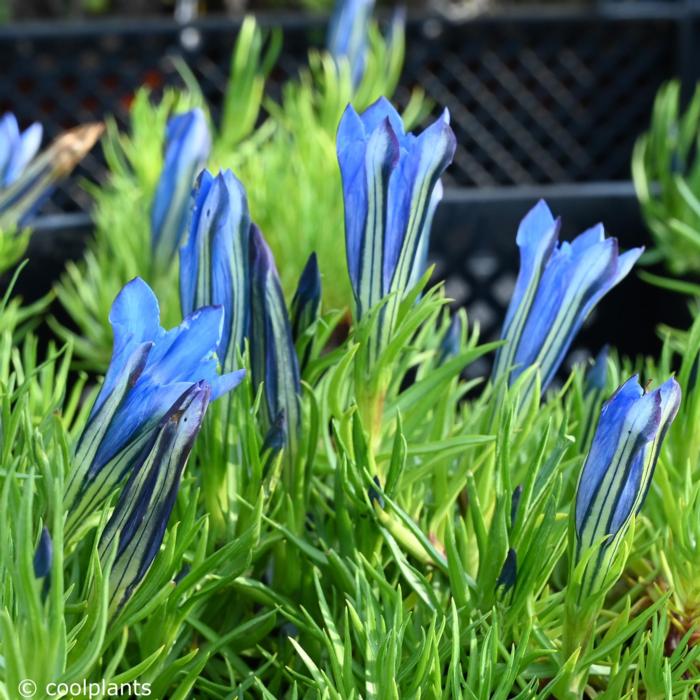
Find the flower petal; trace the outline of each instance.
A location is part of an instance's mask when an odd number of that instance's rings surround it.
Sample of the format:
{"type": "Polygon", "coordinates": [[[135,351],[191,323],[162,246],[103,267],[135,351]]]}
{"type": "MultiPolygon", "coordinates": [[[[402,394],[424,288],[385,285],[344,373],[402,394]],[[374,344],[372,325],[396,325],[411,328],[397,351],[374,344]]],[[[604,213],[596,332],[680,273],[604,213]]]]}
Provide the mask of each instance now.
{"type": "Polygon", "coordinates": [[[34,157],[40,149],[43,133],[43,127],[38,123],[34,123],[25,130],[17,140],[15,148],[5,170],[4,177],[4,184],[8,186],[17,180],[25,168],[34,157]]]}
{"type": "Polygon", "coordinates": [[[331,18],[326,44],[328,50],[335,59],[346,59],[350,65],[353,86],[357,87],[360,83],[364,74],[368,44],[369,23],[375,0],[337,0],[333,14],[331,18]]]}
{"type": "Polygon", "coordinates": [[[456,139],[449,125],[449,116],[446,110],[442,117],[437,120],[414,140],[406,154],[401,156],[398,168],[391,176],[389,195],[390,205],[386,226],[383,277],[385,293],[395,290],[407,291],[410,280],[420,276],[421,272],[416,275],[415,269],[419,250],[423,251],[423,241],[429,234],[425,226],[439,200],[433,200],[433,194],[443,173],[452,160],[456,147],[456,139]]]}
{"type": "Polygon", "coordinates": [[[101,537],[99,545],[100,556],[105,557],[116,544],[116,557],[110,575],[110,608],[113,614],[125,603],[143,579],[161,546],[168,521],[174,505],[181,477],[195,438],[201,427],[210,398],[210,386],[205,382],[198,382],[185,390],[161,421],[158,430],[143,451],[120,496],[114,511],[101,537]]]}
{"type": "Polygon", "coordinates": [[[300,424],[300,415],[298,399],[301,389],[298,361],[292,338],[290,323],[277,271],[272,254],[259,229],[253,224],[251,239],[250,261],[251,279],[251,321],[250,358],[253,383],[256,388],[263,382],[267,416],[265,431],[281,412],[285,416],[289,442],[295,443],[300,424]]]}
{"type": "Polygon", "coordinates": [[[621,387],[603,407],[590,450],[582,471],[577,492],[575,518],[577,535],[584,549],[592,545],[605,534],[615,535],[634,512],[635,497],[640,488],[643,466],[644,451],[657,434],[661,420],[661,400],[658,392],[645,394],[635,375],[621,387]]]}
{"type": "Polygon", "coordinates": [[[156,189],[151,212],[152,250],[156,264],[165,270],[180,246],[188,222],[191,190],[196,176],[204,166],[211,150],[211,141],[205,117],[201,109],[195,109],[172,117],[167,125],[164,162],[161,176],[156,189]]]}
{"type": "Polygon", "coordinates": [[[229,169],[212,178],[205,170],[201,177],[188,240],[181,250],[180,288],[183,313],[210,304],[222,305],[224,312],[221,339],[216,349],[223,367],[230,370],[237,365],[237,353],[243,350],[244,339],[247,333],[249,311],[248,306],[248,250],[251,223],[245,190],[229,169]]]}
{"type": "Polygon", "coordinates": [[[516,237],[520,255],[520,268],[515,287],[506,314],[501,336],[507,343],[497,351],[493,371],[494,378],[508,373],[512,368],[518,343],[529,314],[541,277],[558,239],[560,227],[560,221],[554,217],[544,200],[540,200],[528,213],[520,223],[516,237]]]}
{"type": "Polygon", "coordinates": [[[91,418],[98,412],[122,376],[126,365],[135,350],[145,342],[155,342],[163,336],[164,332],[160,325],[160,312],[158,302],[152,289],[138,276],[124,286],[113,303],[110,313],[109,320],[113,330],[114,340],[112,358],[101,390],[90,413],[91,418]]]}
{"type": "Polygon", "coordinates": [[[384,238],[388,216],[389,178],[399,159],[399,147],[397,137],[387,117],[367,138],[354,110],[348,108],[341,122],[338,139],[338,155],[343,183],[346,230],[346,248],[349,270],[358,312],[360,316],[384,296],[383,273],[384,238]]]}
{"type": "Polygon", "coordinates": [[[617,267],[617,239],[608,239],[599,243],[576,250],[573,245],[565,243],[553,253],[542,276],[515,355],[515,378],[525,368],[536,364],[541,368],[543,388],[550,382],[592,306],[613,286],[617,267]]]}

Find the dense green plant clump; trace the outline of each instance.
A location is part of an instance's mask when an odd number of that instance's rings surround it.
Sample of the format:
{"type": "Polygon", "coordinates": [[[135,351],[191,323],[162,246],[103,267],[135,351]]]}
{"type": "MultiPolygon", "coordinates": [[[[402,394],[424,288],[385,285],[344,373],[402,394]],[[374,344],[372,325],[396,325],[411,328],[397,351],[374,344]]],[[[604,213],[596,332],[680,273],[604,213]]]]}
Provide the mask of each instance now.
{"type": "Polygon", "coordinates": [[[632,165],[632,175],[645,220],[653,236],[656,245],[649,258],[663,260],[674,275],[700,272],[700,160],[697,155],[700,136],[700,89],[696,91],[686,106],[682,106],[680,81],[672,81],[662,87],[656,97],[649,130],[636,143],[632,165]]]}
{"type": "Polygon", "coordinates": [[[29,678],[42,698],[49,684],[102,684],[91,697],[109,697],[107,687],[138,683],[158,699],[207,698],[697,698],[700,684],[700,391],[700,318],[686,331],[664,329],[660,358],[631,361],[605,349],[594,362],[561,375],[562,362],[587,315],[630,272],[642,249],[622,251],[598,224],[569,243],[559,241],[559,222],[542,201],[525,214],[514,240],[520,251],[520,271],[499,342],[484,343],[464,312],[452,313],[441,285],[430,287],[426,256],[432,218],[456,144],[446,111],[416,135],[408,129],[425,111],[416,97],[401,117],[384,96],[395,86],[403,46],[399,28],[385,38],[374,28],[352,55],[363,55],[361,71],[342,54],[313,53],[309,69],[259,121],[264,80],[276,50],[248,20],[238,36],[224,120],[215,136],[197,87],[153,102],[145,91],[136,96],[128,135],[110,125],[103,144],[110,169],[109,182],[94,191],[96,236],[84,260],[71,266],[55,291],[79,330],[51,323],[62,339],[41,356],[31,328],[45,310],[5,299],[0,308],[0,504],[0,697],[16,699],[29,678]],[[493,361],[492,376],[465,380],[469,367],[484,357],[493,361]]]}

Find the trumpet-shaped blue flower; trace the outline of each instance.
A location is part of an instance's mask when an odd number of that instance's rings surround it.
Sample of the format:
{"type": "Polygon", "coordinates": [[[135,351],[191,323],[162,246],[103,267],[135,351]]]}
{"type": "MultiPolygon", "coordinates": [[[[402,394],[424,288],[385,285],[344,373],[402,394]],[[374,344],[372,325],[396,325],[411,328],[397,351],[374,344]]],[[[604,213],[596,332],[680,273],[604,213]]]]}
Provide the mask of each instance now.
{"type": "Polygon", "coordinates": [[[597,557],[593,557],[589,563],[584,590],[594,590],[602,582],[612,557],[632,518],[641,508],[649,488],[660,449],[665,435],[677,413],[681,398],[681,390],[675,379],[671,378],[654,391],[645,393],[635,375],[619,388],[603,407],[588,455],[581,473],[577,489],[575,504],[576,561],[593,546],[601,546],[597,557]]]}
{"type": "Polygon", "coordinates": [[[143,448],[163,418],[188,388],[203,380],[210,386],[212,400],[233,389],[242,379],[244,371],[219,375],[217,371],[218,362],[215,352],[221,338],[223,318],[222,307],[204,307],[187,316],[179,326],[166,332],[160,325],[158,301],[152,291],[144,281],[137,277],[125,286],[115,300],[110,315],[114,338],[112,358],[101,390],[93,406],[86,426],[76,448],[73,471],[68,479],[66,493],[67,506],[70,510],[67,527],[70,532],[110,496],[116,487],[131,471],[143,448]]]}
{"type": "MultiPolygon", "coordinates": [[[[345,211],[346,253],[358,319],[388,294],[394,291],[399,299],[416,283],[425,268],[432,217],[442,194],[439,178],[452,160],[456,146],[447,111],[418,136],[405,132],[400,116],[386,99],[381,98],[359,116],[351,105],[346,109],[339,126],[337,137],[337,152],[342,178],[345,211]]],[[[391,326],[391,314],[386,322],[391,326]]]]}
{"type": "Polygon", "coordinates": [[[359,85],[364,74],[367,58],[369,25],[374,5],[374,0],[337,0],[329,25],[326,45],[328,50],[336,60],[347,60],[350,66],[352,83],[355,88],[359,85]]]}
{"type": "Polygon", "coordinates": [[[195,439],[201,427],[211,394],[211,385],[205,381],[198,381],[187,388],[166,413],[141,449],[100,540],[99,547],[100,555],[105,558],[116,546],[116,555],[110,574],[110,609],[113,614],[128,600],[145,576],[160,548],[176,498],[182,474],[195,439]]]}
{"type": "Polygon", "coordinates": [[[155,264],[162,269],[167,268],[176,254],[185,233],[189,216],[191,190],[196,177],[207,161],[211,148],[211,140],[205,116],[201,109],[197,109],[173,116],[168,123],[165,138],[165,149],[162,173],[156,189],[151,212],[152,253],[155,264]]]}
{"type": "Polygon", "coordinates": [[[8,187],[16,181],[30,161],[34,158],[40,148],[43,131],[42,126],[38,123],[34,123],[21,133],[15,114],[7,113],[0,119],[0,187],[8,187]]]}
{"type": "Polygon", "coordinates": [[[92,148],[103,132],[104,126],[100,123],[88,123],[60,134],[49,147],[37,154],[41,139],[41,127],[36,123],[20,135],[13,115],[6,115],[0,122],[0,228],[22,226],[28,222],[39,207],[50,195],[57,181],[67,176],[92,148]]]}
{"type": "Polygon", "coordinates": [[[180,296],[183,315],[192,313],[195,309],[208,305],[222,305],[224,312],[223,330],[217,352],[224,368],[229,371],[237,365],[237,352],[243,350],[243,342],[247,334],[249,313],[249,257],[248,253],[251,224],[245,190],[230,170],[222,171],[215,178],[206,170],[200,174],[193,194],[194,204],[188,239],[180,251],[180,296]]]}
{"type": "Polygon", "coordinates": [[[519,227],[516,240],[520,250],[520,269],[515,288],[506,316],[501,337],[506,341],[497,353],[494,369],[494,378],[508,374],[510,384],[527,368],[534,365],[539,368],[543,390],[550,383],[585,319],[603,296],[626,276],[643,251],[638,247],[619,255],[617,239],[605,237],[603,226],[599,224],[581,234],[572,242],[558,242],[560,221],[555,220],[545,202],[541,200],[525,217],[519,227]]]}
{"type": "Polygon", "coordinates": [[[252,380],[256,388],[263,382],[266,411],[266,428],[270,428],[280,415],[284,417],[288,443],[293,445],[300,426],[299,395],[301,390],[299,366],[293,341],[290,321],[273,256],[259,229],[253,224],[250,242],[251,310],[250,357],[252,380]]]}

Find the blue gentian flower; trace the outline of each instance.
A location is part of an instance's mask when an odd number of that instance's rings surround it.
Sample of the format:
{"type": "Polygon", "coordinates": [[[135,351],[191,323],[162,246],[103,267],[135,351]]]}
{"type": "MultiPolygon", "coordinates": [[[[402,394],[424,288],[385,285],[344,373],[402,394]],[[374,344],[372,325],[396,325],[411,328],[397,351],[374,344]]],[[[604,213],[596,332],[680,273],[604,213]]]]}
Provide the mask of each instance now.
{"type": "Polygon", "coordinates": [[[638,247],[619,255],[617,239],[605,237],[603,226],[599,224],[581,234],[572,242],[558,242],[560,221],[555,220],[545,202],[541,200],[525,217],[519,227],[516,240],[520,250],[520,269],[515,288],[506,316],[501,336],[506,342],[497,352],[493,373],[494,379],[507,374],[511,385],[527,367],[537,366],[541,374],[541,384],[543,391],[552,380],[585,319],[603,296],[626,276],[643,251],[638,247]]]}
{"type": "Polygon", "coordinates": [[[0,188],[6,188],[15,182],[40,149],[43,131],[42,126],[38,123],[34,123],[21,133],[15,114],[7,113],[0,120],[0,188]]]}
{"type": "Polygon", "coordinates": [[[251,224],[245,190],[230,170],[221,171],[215,178],[206,170],[200,174],[193,194],[194,204],[188,239],[180,251],[180,292],[182,312],[184,316],[205,305],[222,305],[224,312],[223,330],[217,352],[225,370],[231,370],[237,366],[237,353],[242,351],[248,328],[249,306],[249,263],[248,256],[251,224]]]}
{"type": "Polygon", "coordinates": [[[679,408],[681,397],[680,387],[673,377],[656,389],[646,394],[635,375],[622,385],[603,406],[590,449],[579,478],[575,502],[576,562],[593,546],[600,546],[599,554],[591,559],[584,580],[583,593],[589,592],[599,587],[607,572],[607,567],[632,518],[640,510],[649,488],[663,439],[679,408]]]}
{"type": "Polygon", "coordinates": [[[163,418],[188,388],[202,381],[209,385],[213,400],[238,386],[244,374],[244,370],[220,375],[217,371],[218,360],[215,352],[221,338],[224,313],[221,307],[204,307],[187,316],[179,326],[166,332],[160,325],[160,313],[156,297],[144,281],[137,277],[125,286],[115,300],[110,315],[114,338],[112,358],[103,385],[91,410],[87,424],[77,445],[73,470],[67,482],[66,498],[69,515],[67,529],[72,530],[105,501],[133,468],[142,450],[163,418]]]}
{"type": "Polygon", "coordinates": [[[300,426],[299,397],[301,390],[299,366],[293,341],[290,321],[273,256],[259,229],[253,224],[250,243],[251,309],[250,352],[251,376],[256,389],[263,382],[266,412],[265,429],[273,425],[279,416],[283,416],[286,425],[288,445],[293,445],[300,426]]]}
{"type": "Polygon", "coordinates": [[[51,193],[56,183],[67,176],[91,149],[103,133],[104,127],[102,123],[85,124],[60,134],[49,147],[37,154],[41,138],[41,127],[36,123],[20,135],[14,117],[7,114],[0,122],[0,228],[23,226],[28,222],[51,193]]]}
{"type": "Polygon", "coordinates": [[[156,189],[151,212],[152,251],[155,264],[161,269],[166,269],[170,264],[182,242],[189,218],[191,190],[196,177],[205,165],[211,151],[211,139],[204,113],[198,108],[173,116],[168,123],[165,136],[164,162],[161,176],[156,189]]]}
{"type": "Polygon", "coordinates": [[[100,540],[99,549],[101,557],[106,558],[116,545],[116,555],[110,574],[110,611],[115,613],[131,596],[146,574],[160,548],[176,498],[182,474],[195,439],[201,427],[211,395],[211,384],[202,380],[190,385],[167,411],[140,451],[100,540]]]}
{"type": "Polygon", "coordinates": [[[353,87],[357,87],[362,80],[366,65],[368,46],[369,25],[374,5],[374,0],[337,0],[329,25],[326,47],[335,60],[346,60],[349,64],[353,87]]]}
{"type": "Polygon", "coordinates": [[[345,211],[346,253],[358,319],[389,293],[395,292],[399,300],[418,280],[424,271],[432,216],[442,195],[439,179],[452,160],[456,146],[447,111],[418,136],[405,132],[400,116],[386,99],[381,98],[359,116],[350,104],[346,109],[340,123],[337,136],[337,152],[342,178],[345,211]]]}

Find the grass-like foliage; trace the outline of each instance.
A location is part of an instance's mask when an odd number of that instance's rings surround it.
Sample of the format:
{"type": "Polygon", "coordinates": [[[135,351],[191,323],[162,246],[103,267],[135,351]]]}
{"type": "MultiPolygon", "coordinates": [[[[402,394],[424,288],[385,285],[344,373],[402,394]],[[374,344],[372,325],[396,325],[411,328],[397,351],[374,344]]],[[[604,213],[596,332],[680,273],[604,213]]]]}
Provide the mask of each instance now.
{"type": "Polygon", "coordinates": [[[543,401],[532,393],[524,405],[520,393],[533,372],[523,373],[512,387],[482,383],[479,398],[468,398],[480,382],[460,379],[463,369],[496,346],[478,343],[478,331],[463,322],[461,337],[444,352],[449,323],[443,292],[437,287],[417,298],[424,281],[402,302],[393,334],[378,360],[367,366],[365,346],[380,312],[369,313],[334,350],[326,350],[339,314],[322,313],[309,332],[314,340],[303,375],[301,444],[290,461],[268,441],[256,417],[264,409],[249,377],[234,394],[213,404],[190,459],[161,548],[142,583],[122,608],[110,609],[110,576],[115,552],[101,556],[98,545],[110,508],[100,509],[81,535],[64,538],[64,488],[72,469],[72,455],[96,390],[85,374],[69,375],[73,347],[49,348],[48,359],[39,363],[32,335],[15,341],[10,327],[0,337],[3,463],[0,496],[7,517],[0,544],[2,691],[8,699],[24,677],[38,682],[102,679],[109,683],[147,682],[156,698],[306,697],[464,697],[469,698],[696,697],[700,648],[695,645],[698,608],[698,444],[693,437],[699,403],[694,387],[700,346],[700,322],[687,335],[669,335],[660,361],[643,366],[645,381],[665,378],[681,356],[679,380],[686,397],[663,447],[646,505],[615,556],[604,592],[573,620],[569,611],[578,576],[567,553],[576,486],[594,423],[605,397],[633,368],[610,358],[605,386],[591,392],[582,366],[543,401]],[[43,579],[32,565],[44,526],[51,532],[53,556],[43,579]],[[383,374],[380,412],[368,404],[377,373],[383,374]]]}
{"type": "Polygon", "coordinates": [[[700,160],[698,156],[698,141],[700,137],[700,90],[697,90],[687,105],[681,107],[681,87],[679,81],[671,81],[660,89],[655,101],[649,131],[640,137],[635,146],[632,163],[632,174],[644,217],[657,245],[649,258],[664,260],[670,271],[676,275],[700,271],[700,160]]]}
{"type": "Polygon", "coordinates": [[[596,226],[569,244],[558,242],[559,223],[542,201],[529,212],[517,233],[522,267],[500,341],[484,344],[464,312],[451,313],[441,285],[429,287],[423,256],[442,173],[455,151],[447,114],[416,137],[406,129],[423,111],[418,97],[400,118],[388,102],[373,99],[395,85],[403,44],[371,32],[364,76],[353,88],[349,64],[318,53],[259,124],[264,81],[277,49],[275,34],[265,39],[249,20],[240,33],[224,119],[211,145],[202,129],[205,107],[194,85],[187,94],[169,93],[156,105],[144,91],[136,97],[128,134],[110,124],[104,142],[111,178],[94,191],[96,233],[84,260],[69,267],[56,292],[78,331],[52,323],[61,338],[41,354],[32,330],[47,304],[26,308],[6,297],[0,304],[0,625],[0,698],[15,699],[31,680],[41,698],[59,683],[95,684],[91,697],[149,695],[160,700],[258,698],[320,699],[487,698],[697,698],[700,693],[700,392],[700,316],[688,331],[664,329],[661,356],[630,361],[612,351],[555,379],[573,337],[594,305],[627,274],[641,251],[624,252],[596,226]],[[166,267],[151,241],[154,226],[170,244],[182,241],[182,196],[190,202],[191,172],[212,146],[211,162],[236,172],[198,175],[180,254],[166,267]],[[485,355],[496,361],[492,376],[466,379],[485,355]],[[336,161],[336,129],[343,113],[342,137],[336,161]],[[372,216],[389,201],[391,217],[372,216]]]}

